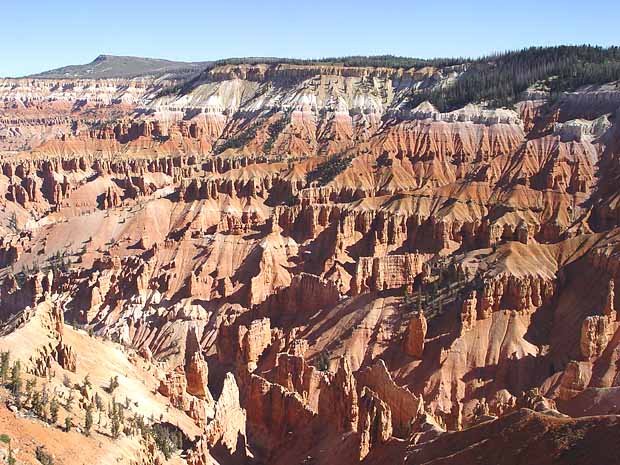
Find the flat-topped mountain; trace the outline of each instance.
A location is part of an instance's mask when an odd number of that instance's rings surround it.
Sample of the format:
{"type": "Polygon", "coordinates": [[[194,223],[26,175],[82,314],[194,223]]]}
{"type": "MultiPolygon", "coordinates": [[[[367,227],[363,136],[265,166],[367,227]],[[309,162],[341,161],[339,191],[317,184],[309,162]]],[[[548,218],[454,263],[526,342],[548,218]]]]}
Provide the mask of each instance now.
{"type": "Polygon", "coordinates": [[[210,62],[181,62],[162,59],[148,58],[129,56],[118,56],[101,54],[90,63],[81,65],[71,65],[27,76],[33,78],[60,79],[82,78],[95,79],[124,78],[132,78],[144,76],[161,76],[166,74],[179,75],[200,71],[208,66],[210,62]]]}

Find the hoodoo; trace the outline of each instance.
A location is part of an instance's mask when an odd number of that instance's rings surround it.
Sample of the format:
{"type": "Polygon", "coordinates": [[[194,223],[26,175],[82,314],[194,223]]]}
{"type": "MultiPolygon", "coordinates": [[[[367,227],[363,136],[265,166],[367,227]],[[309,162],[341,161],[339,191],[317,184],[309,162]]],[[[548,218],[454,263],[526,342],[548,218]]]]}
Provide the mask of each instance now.
{"type": "Polygon", "coordinates": [[[620,404],[620,325],[616,289],[620,273],[620,52],[614,47],[571,46],[526,49],[477,59],[421,60],[386,56],[312,60],[254,58],[188,63],[103,55],[88,65],[70,66],[28,77],[0,79],[0,455],[10,464],[252,465],[417,464],[619,464],[620,404]]]}

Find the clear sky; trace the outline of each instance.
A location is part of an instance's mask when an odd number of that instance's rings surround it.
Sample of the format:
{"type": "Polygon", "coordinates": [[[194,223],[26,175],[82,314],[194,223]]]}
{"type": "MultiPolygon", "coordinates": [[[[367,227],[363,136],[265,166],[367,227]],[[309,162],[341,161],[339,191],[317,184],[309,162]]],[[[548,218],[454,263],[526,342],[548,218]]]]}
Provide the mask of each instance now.
{"type": "Polygon", "coordinates": [[[132,55],[194,61],[243,56],[272,56],[310,58],[351,55],[391,54],[426,58],[440,56],[477,56],[491,52],[537,45],[588,43],[602,45],[620,45],[620,0],[516,0],[512,1],[422,0],[320,0],[308,1],[254,0],[219,1],[205,0],[4,0],[0,9],[0,76],[19,76],[71,64],[88,63],[100,54],[132,55]]]}

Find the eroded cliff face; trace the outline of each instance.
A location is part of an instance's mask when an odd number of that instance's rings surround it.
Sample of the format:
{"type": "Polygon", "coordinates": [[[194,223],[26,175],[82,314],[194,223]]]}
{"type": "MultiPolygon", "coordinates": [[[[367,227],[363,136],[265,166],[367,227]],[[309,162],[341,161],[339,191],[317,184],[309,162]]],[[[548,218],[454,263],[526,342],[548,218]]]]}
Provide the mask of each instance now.
{"type": "MultiPolygon", "coordinates": [[[[95,370],[98,385],[79,389],[79,405],[91,405],[96,394],[109,397],[108,379],[121,375],[120,393],[139,396],[129,410],[149,425],[182,432],[181,450],[172,460],[193,465],[250,463],[263,464],[401,463],[439,459],[436,443],[452,450],[445,463],[467,462],[478,450],[492,461],[494,456],[483,444],[518,427],[548,441],[537,425],[545,425],[545,431],[598,428],[600,421],[616,429],[617,419],[570,419],[562,416],[618,414],[620,333],[615,290],[620,266],[618,187],[620,145],[617,95],[609,89],[584,89],[549,103],[538,97],[520,102],[511,110],[471,106],[441,114],[429,104],[407,105],[415,90],[446,83],[463,71],[459,68],[409,70],[285,65],[239,65],[211,68],[186,85],[164,78],[81,80],[22,79],[0,81],[0,150],[11,151],[0,158],[0,347],[21,360],[28,376],[45,379],[68,396],[62,381],[95,370]]],[[[120,440],[135,463],[159,463],[163,456],[151,434],[135,438],[130,429],[120,440]]],[[[111,418],[97,426],[96,437],[112,442],[111,418]]]]}

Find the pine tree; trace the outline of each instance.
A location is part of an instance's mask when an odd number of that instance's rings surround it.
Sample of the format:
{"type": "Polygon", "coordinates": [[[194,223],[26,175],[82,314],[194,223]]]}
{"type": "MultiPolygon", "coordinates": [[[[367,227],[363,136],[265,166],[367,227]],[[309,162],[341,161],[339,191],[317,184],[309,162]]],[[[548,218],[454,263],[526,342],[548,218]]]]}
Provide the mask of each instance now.
{"type": "Polygon", "coordinates": [[[111,421],[111,427],[112,435],[115,439],[119,437],[121,429],[121,423],[118,415],[116,414],[112,416],[111,421]]]}
{"type": "Polygon", "coordinates": [[[31,404],[32,410],[37,417],[42,417],[43,410],[42,406],[41,397],[40,393],[38,391],[34,391],[31,395],[31,404]]]}
{"type": "Polygon", "coordinates": [[[93,414],[92,416],[93,407],[94,406],[90,405],[86,408],[85,421],[85,425],[84,427],[86,436],[90,436],[90,431],[92,427],[93,423],[93,414]]]}
{"type": "Polygon", "coordinates": [[[21,393],[23,382],[22,384],[21,371],[21,364],[19,360],[16,360],[13,364],[11,371],[11,375],[10,384],[11,390],[14,396],[19,397],[21,393]]]}
{"type": "Polygon", "coordinates": [[[65,431],[68,432],[71,430],[72,424],[72,417],[68,416],[65,419],[64,423],[65,427],[65,431]]]}
{"type": "Polygon", "coordinates": [[[15,212],[13,212],[10,217],[8,226],[9,228],[10,229],[16,233],[19,232],[19,228],[18,223],[17,216],[15,212]]]}
{"type": "Polygon", "coordinates": [[[104,410],[104,405],[101,396],[97,393],[95,393],[94,399],[96,408],[100,411],[104,410]]]}
{"type": "Polygon", "coordinates": [[[7,352],[4,352],[0,353],[0,378],[2,382],[2,384],[6,384],[8,379],[9,373],[9,368],[10,354],[7,350],[7,352]]]}
{"type": "Polygon", "coordinates": [[[72,390],[70,390],[69,395],[67,399],[65,404],[65,408],[69,411],[73,411],[72,410],[74,399],[74,394],[72,390]]]}
{"type": "Polygon", "coordinates": [[[59,403],[56,398],[53,398],[50,403],[50,422],[53,424],[57,423],[58,419],[59,407],[59,403]]]}
{"type": "Polygon", "coordinates": [[[26,381],[25,392],[25,398],[24,403],[27,404],[31,404],[32,403],[33,393],[36,388],[36,380],[37,379],[33,378],[26,381]]]}
{"type": "Polygon", "coordinates": [[[11,443],[9,440],[8,449],[7,464],[10,465],[16,465],[16,459],[13,454],[12,445],[11,447],[11,443]]]}
{"type": "Polygon", "coordinates": [[[317,369],[320,371],[326,371],[329,369],[329,365],[330,359],[328,354],[324,351],[319,355],[319,357],[317,361],[317,369]]]}

